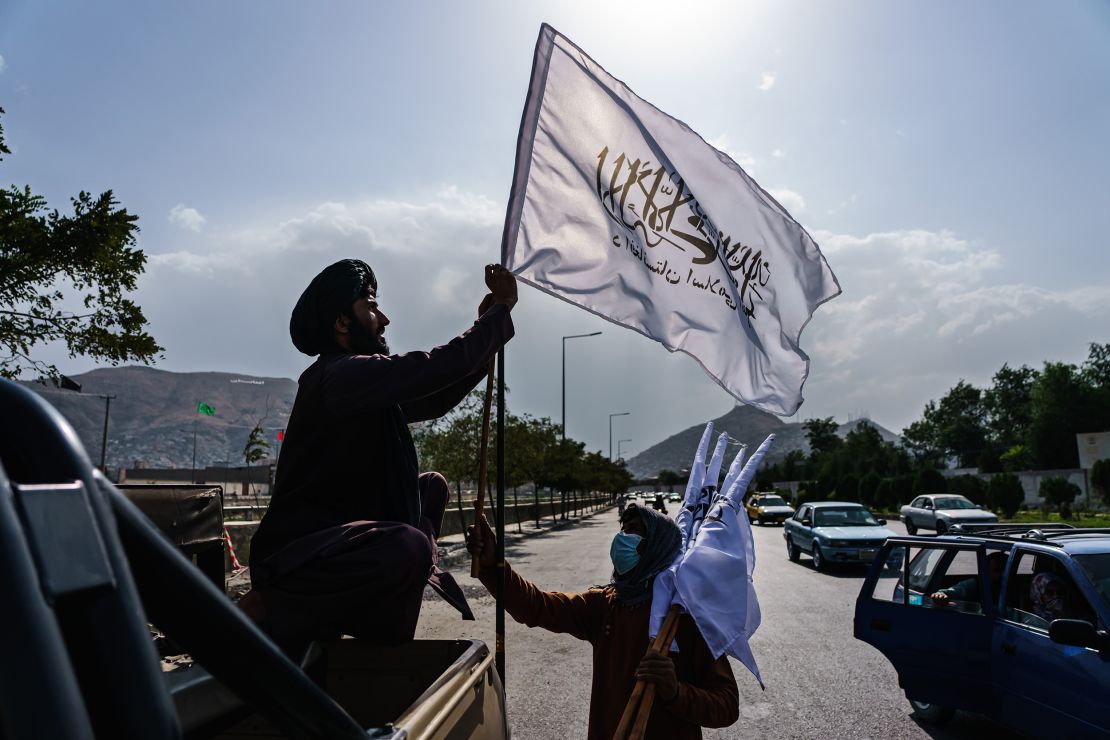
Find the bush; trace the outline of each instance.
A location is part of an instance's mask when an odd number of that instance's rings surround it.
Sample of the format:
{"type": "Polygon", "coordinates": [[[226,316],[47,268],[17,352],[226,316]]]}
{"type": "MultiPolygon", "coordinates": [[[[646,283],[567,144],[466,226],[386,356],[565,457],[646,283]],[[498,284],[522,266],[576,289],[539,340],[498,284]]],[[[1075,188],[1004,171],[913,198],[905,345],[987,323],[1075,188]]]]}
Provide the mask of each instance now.
{"type": "Polygon", "coordinates": [[[1071,505],[1074,500],[1081,492],[1078,486],[1061,477],[1050,477],[1041,482],[1039,493],[1044,499],[1046,511],[1050,511],[1055,508],[1063,515],[1065,505],[1070,515],[1071,505]]]}
{"type": "Polygon", "coordinates": [[[898,508],[901,504],[908,504],[913,497],[913,491],[914,475],[908,474],[898,475],[892,479],[893,495],[893,500],[891,504],[891,510],[898,508]]]}
{"type": "Polygon", "coordinates": [[[976,475],[962,475],[948,479],[948,492],[952,494],[961,495],[980,505],[986,505],[988,501],[988,483],[976,475]]]}
{"type": "Polygon", "coordinates": [[[874,507],[886,511],[892,511],[898,508],[898,503],[894,493],[893,480],[890,478],[883,478],[879,483],[874,494],[874,507]]]}
{"type": "Polygon", "coordinates": [[[1101,498],[1104,504],[1110,507],[1110,459],[1100,459],[1093,464],[1090,473],[1090,482],[1091,486],[1101,498]]]}
{"type": "Polygon", "coordinates": [[[994,475],[991,479],[988,488],[987,498],[989,506],[1007,519],[1012,518],[1021,507],[1024,502],[1025,494],[1020,482],[1016,475],[1007,472],[994,475]]]}
{"type": "Polygon", "coordinates": [[[943,475],[936,469],[926,468],[919,471],[914,479],[912,491],[913,495],[920,495],[942,493],[947,491],[947,482],[943,475]]]}
{"type": "Polygon", "coordinates": [[[866,506],[871,507],[879,506],[876,495],[882,479],[876,472],[869,472],[860,479],[858,489],[858,500],[866,506]]]}
{"type": "Polygon", "coordinates": [[[855,476],[847,475],[838,483],[836,491],[837,497],[841,500],[851,502],[855,502],[859,501],[859,480],[855,476]]]}

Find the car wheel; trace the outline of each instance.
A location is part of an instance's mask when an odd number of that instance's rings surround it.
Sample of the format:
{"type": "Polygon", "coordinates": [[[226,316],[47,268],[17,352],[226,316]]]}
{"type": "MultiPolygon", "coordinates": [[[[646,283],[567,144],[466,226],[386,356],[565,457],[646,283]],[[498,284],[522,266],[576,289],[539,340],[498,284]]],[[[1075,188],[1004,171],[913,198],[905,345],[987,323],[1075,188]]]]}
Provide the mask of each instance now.
{"type": "Polygon", "coordinates": [[[942,520],[938,520],[936,523],[936,533],[938,536],[946,534],[948,530],[948,524],[942,520]]]}
{"type": "Polygon", "coordinates": [[[788,559],[793,562],[797,562],[799,559],[799,550],[793,542],[791,538],[787,535],[786,539],[786,543],[788,559]]]}
{"type": "Polygon", "coordinates": [[[820,546],[816,543],[814,543],[812,553],[811,555],[814,567],[818,572],[825,572],[827,569],[827,562],[821,552],[820,546]]]}
{"type": "Polygon", "coordinates": [[[759,526],[763,526],[765,524],[764,519],[760,517],[756,520],[759,526]]]}
{"type": "Polygon", "coordinates": [[[948,707],[918,701],[913,699],[908,699],[913,709],[916,716],[923,721],[930,724],[940,725],[945,723],[953,717],[955,709],[948,707]]]}
{"type": "Polygon", "coordinates": [[[912,536],[917,534],[917,527],[911,519],[907,519],[905,524],[907,533],[912,536]]]}

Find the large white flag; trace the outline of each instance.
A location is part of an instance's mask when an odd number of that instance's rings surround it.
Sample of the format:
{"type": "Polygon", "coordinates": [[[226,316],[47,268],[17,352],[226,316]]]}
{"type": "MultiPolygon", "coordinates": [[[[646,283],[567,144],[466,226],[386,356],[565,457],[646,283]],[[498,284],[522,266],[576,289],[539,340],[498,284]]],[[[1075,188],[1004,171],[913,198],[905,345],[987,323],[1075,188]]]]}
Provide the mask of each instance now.
{"type": "MultiPolygon", "coordinates": [[[[721,386],[741,401],[776,414],[791,415],[799,408],[810,361],[799,345],[800,334],[816,307],[839,294],[839,284],[810,235],[734,161],[708,144],[682,122],[663,113],[606,72],[574,44],[545,23],[540,32],[518,144],[516,168],[503,239],[502,263],[525,282],[694,357],[721,386]]],[[[707,100],[720,96],[722,91],[705,90],[707,100]]]]}

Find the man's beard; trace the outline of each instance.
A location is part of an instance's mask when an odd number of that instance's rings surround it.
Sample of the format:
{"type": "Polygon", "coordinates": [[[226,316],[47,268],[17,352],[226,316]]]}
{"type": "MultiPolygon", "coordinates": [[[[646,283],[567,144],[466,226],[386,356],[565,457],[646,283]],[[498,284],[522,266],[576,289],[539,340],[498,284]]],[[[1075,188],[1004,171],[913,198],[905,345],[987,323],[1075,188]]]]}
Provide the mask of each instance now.
{"type": "Polygon", "coordinates": [[[349,325],[349,337],[352,350],[355,354],[368,355],[388,355],[390,351],[387,343],[382,337],[380,333],[376,336],[369,331],[357,320],[352,320],[349,325]]]}

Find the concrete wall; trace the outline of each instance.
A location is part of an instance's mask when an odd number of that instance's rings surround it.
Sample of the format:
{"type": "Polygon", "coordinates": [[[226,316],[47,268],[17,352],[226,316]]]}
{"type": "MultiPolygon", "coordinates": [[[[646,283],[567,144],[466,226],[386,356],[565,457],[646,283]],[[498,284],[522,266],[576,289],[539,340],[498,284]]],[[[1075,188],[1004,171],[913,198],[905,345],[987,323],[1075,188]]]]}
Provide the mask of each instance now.
{"type": "MultiPolygon", "coordinates": [[[[249,564],[249,543],[258,525],[258,521],[224,521],[236,555],[243,567],[249,564]]],[[[473,524],[474,513],[472,504],[465,501],[461,515],[453,498],[444,514],[441,530],[441,536],[457,535],[463,532],[466,526],[473,524]]],[[[530,522],[534,524],[536,517],[536,507],[532,501],[526,502],[525,496],[519,496],[520,506],[513,506],[511,493],[507,493],[505,511],[505,528],[516,525],[519,520],[525,527],[530,522]]],[[[540,517],[548,522],[552,521],[553,512],[556,518],[561,517],[562,511],[560,503],[557,499],[552,501],[539,501],[540,517]]],[[[596,495],[592,497],[579,497],[577,507],[579,514],[588,507],[593,508],[610,505],[609,495],[596,495]]],[[[576,512],[572,501],[568,501],[568,515],[576,512]]],[[[487,509],[487,516],[492,521],[493,509],[487,509]]],[[[227,568],[231,569],[230,555],[228,555],[227,568]]]]}

